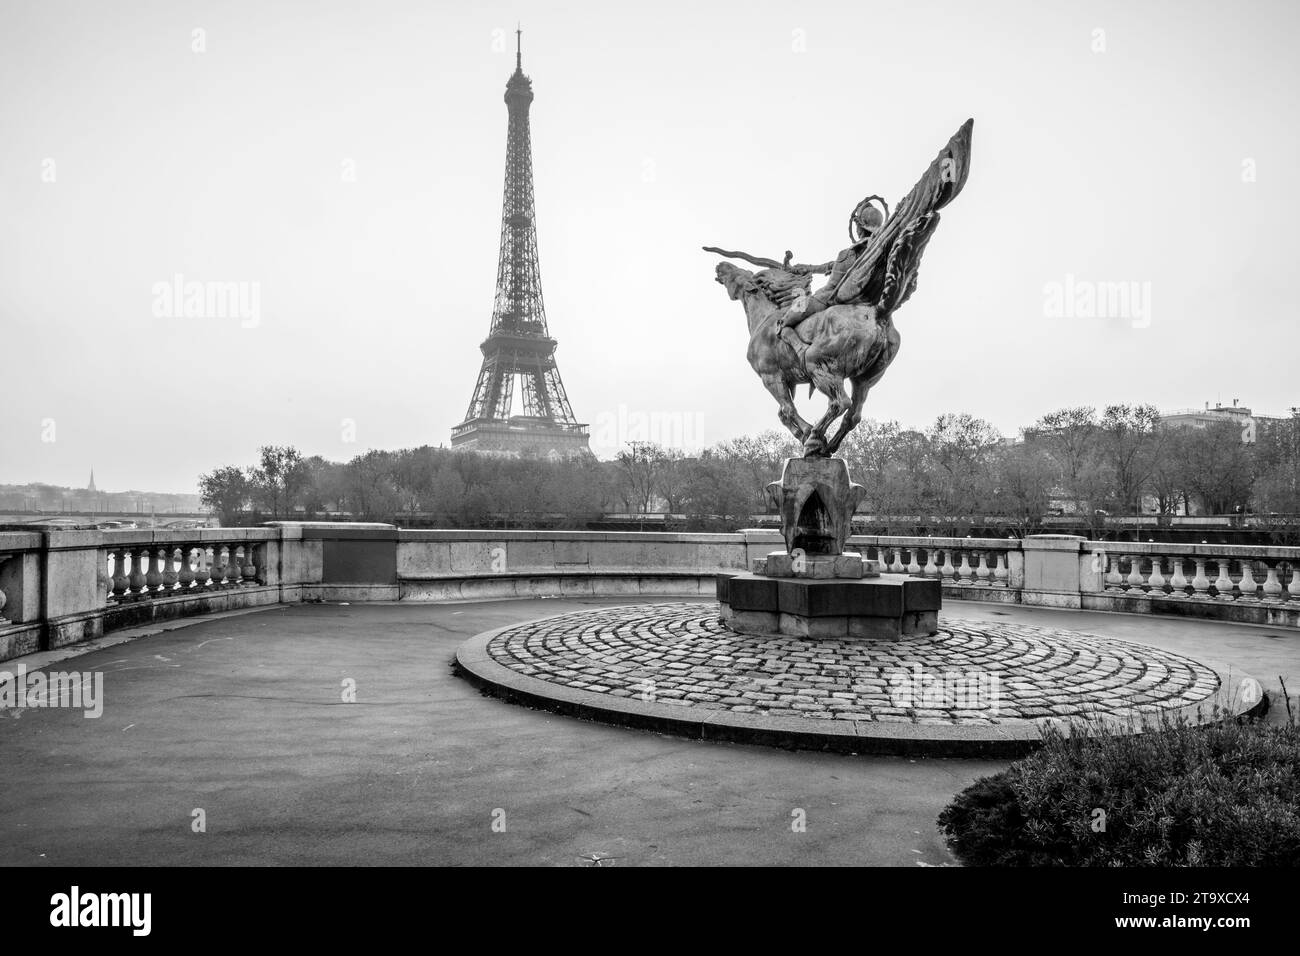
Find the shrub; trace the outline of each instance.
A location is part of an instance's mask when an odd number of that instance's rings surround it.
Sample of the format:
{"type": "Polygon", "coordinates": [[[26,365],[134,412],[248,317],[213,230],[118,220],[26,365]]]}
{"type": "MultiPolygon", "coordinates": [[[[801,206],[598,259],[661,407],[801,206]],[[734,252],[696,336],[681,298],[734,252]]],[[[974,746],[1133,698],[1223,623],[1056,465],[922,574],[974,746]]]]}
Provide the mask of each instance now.
{"type": "Polygon", "coordinates": [[[1300,727],[1231,722],[1215,726],[1167,725],[1159,730],[1137,734],[1046,731],[1043,747],[999,774],[981,779],[957,795],[938,820],[954,854],[967,865],[1178,866],[1300,866],[1300,727]]]}

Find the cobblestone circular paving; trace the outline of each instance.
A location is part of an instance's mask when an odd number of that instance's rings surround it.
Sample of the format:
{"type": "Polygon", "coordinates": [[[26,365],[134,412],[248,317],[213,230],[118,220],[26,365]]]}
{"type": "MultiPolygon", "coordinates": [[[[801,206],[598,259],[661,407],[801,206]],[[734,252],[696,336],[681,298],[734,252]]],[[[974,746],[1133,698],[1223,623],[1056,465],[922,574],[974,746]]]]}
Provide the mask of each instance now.
{"type": "Polygon", "coordinates": [[[717,606],[695,603],[673,603],[586,610],[506,628],[486,640],[486,658],[511,672],[594,697],[620,698],[703,713],[708,712],[832,721],[990,726],[1058,719],[1151,715],[1204,703],[1219,692],[1221,679],[1213,668],[1189,658],[1151,647],[1078,632],[1012,623],[996,623],[941,616],[938,635],[888,642],[805,640],[783,636],[759,637],[734,633],[718,622],[717,606]]]}

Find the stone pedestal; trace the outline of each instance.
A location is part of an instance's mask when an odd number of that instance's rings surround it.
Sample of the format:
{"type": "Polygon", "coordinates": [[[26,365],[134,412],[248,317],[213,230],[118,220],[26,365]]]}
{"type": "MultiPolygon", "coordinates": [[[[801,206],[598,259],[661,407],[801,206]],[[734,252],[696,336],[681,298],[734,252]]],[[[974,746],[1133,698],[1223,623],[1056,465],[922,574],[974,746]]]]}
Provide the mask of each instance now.
{"type": "Polygon", "coordinates": [[[721,619],[730,629],[743,633],[761,635],[783,635],[812,638],[886,640],[933,634],[938,631],[937,616],[941,604],[940,581],[895,575],[856,579],[777,578],[753,573],[717,576],[717,591],[721,619]]]}
{"type": "Polygon", "coordinates": [[[838,555],[810,555],[800,552],[777,551],[769,553],[766,558],[754,560],[753,574],[779,578],[805,577],[815,579],[859,579],[869,577],[878,577],[880,573],[875,562],[865,559],[861,554],[849,552],[838,555]]]}
{"type": "Polygon", "coordinates": [[[866,490],[851,481],[846,463],[836,458],[806,457],[786,460],[780,481],[767,485],[768,495],[782,515],[782,535],[788,547],[753,562],[753,573],[718,575],[717,590],[721,621],[733,630],[748,634],[837,639],[890,640],[936,633],[941,597],[940,580],[891,575],[882,577],[876,563],[843,548],[851,534],[851,517],[866,490]]]}

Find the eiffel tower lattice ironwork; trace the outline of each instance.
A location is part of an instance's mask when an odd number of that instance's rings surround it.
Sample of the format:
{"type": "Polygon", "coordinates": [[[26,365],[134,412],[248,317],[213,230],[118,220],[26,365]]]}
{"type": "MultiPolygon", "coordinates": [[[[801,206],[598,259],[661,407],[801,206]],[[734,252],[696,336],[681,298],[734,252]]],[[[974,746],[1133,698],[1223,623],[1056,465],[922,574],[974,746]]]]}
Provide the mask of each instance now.
{"type": "Polygon", "coordinates": [[[529,119],[529,109],[534,96],[530,79],[523,72],[519,45],[515,71],[508,81],[504,98],[508,109],[507,150],[497,284],[489,337],[482,343],[483,362],[464,422],[452,429],[452,446],[498,453],[574,454],[588,450],[587,426],[576,421],[555,361],[556,340],[549,335],[542,293],[536,235],[529,119]],[[512,415],[516,378],[521,382],[523,415],[512,415]]]}

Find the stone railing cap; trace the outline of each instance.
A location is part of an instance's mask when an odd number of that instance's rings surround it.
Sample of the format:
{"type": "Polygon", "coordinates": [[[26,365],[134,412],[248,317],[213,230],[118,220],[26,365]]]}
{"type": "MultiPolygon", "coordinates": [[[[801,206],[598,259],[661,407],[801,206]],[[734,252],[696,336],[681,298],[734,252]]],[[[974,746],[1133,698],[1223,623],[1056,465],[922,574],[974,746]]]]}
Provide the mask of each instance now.
{"type": "MultiPolygon", "coordinates": [[[[399,529],[398,540],[404,542],[447,543],[512,542],[538,542],[567,541],[577,543],[609,543],[614,542],[722,544],[742,545],[746,542],[742,535],[734,533],[677,532],[651,531],[566,531],[544,530],[486,530],[434,529],[399,529]]],[[[779,534],[774,533],[773,541],[780,541],[779,534]]]]}
{"type": "Polygon", "coordinates": [[[337,529],[372,530],[396,530],[396,525],[378,522],[332,522],[310,521],[273,521],[261,523],[263,527],[288,528],[337,529]]]}
{"type": "Polygon", "coordinates": [[[1086,541],[1084,537],[1075,535],[1055,534],[1027,535],[1023,540],[1022,548],[1033,550],[1044,550],[1081,551],[1086,541]]]}
{"type": "Polygon", "coordinates": [[[42,536],[40,532],[32,532],[14,531],[12,532],[0,532],[0,551],[31,550],[39,549],[42,544],[42,536]]]}

